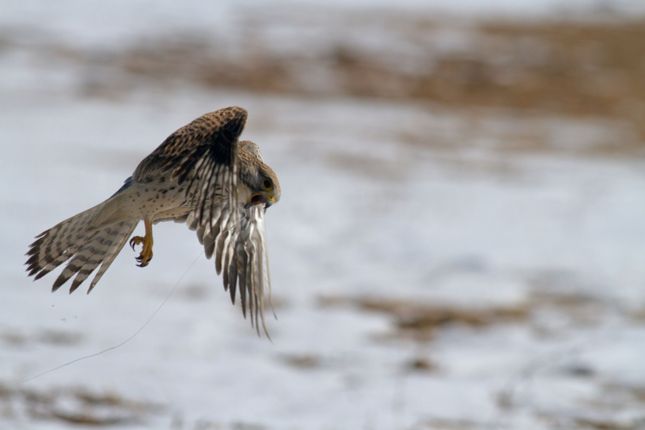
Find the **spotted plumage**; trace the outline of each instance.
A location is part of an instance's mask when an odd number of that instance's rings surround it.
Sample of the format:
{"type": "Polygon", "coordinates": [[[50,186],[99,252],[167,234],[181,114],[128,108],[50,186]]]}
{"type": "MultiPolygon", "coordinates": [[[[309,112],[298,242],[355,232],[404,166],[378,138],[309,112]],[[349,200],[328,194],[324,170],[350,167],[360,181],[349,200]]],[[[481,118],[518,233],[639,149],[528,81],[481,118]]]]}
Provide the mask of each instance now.
{"type": "Polygon", "coordinates": [[[135,236],[130,241],[131,246],[144,245],[137,259],[140,266],[146,266],[152,258],[152,224],[170,220],[186,223],[190,229],[195,230],[208,258],[214,257],[217,274],[223,274],[223,282],[234,304],[238,290],[244,315],[250,314],[252,323],[259,332],[260,326],[266,331],[263,314],[265,292],[270,289],[264,232],[264,215],[267,208],[279,200],[281,191],[277,175],[263,161],[258,148],[253,142],[238,140],[247,119],[247,111],[238,107],[230,107],[203,115],[176,131],[138,165],[133,174],[115,194],[100,204],[63,221],[40,234],[30,246],[26,264],[29,275],[38,279],[64,263],[68,262],[53,284],[54,291],[73,277],[70,292],[74,291],[96,270],[88,291],[92,290],[121,250],[139,222],[143,219],[146,230],[145,237],[135,236]]]}

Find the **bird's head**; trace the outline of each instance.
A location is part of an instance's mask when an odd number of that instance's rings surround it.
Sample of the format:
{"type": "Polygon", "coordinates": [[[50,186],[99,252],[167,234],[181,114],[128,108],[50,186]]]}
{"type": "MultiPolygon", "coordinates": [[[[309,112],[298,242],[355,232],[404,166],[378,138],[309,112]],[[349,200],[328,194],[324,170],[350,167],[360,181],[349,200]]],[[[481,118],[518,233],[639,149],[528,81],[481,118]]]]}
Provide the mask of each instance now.
{"type": "Polygon", "coordinates": [[[281,194],[280,184],[277,176],[273,169],[263,161],[258,148],[256,144],[250,141],[239,141],[240,174],[240,178],[249,189],[250,193],[247,203],[248,206],[263,204],[267,208],[279,201],[281,194]]]}

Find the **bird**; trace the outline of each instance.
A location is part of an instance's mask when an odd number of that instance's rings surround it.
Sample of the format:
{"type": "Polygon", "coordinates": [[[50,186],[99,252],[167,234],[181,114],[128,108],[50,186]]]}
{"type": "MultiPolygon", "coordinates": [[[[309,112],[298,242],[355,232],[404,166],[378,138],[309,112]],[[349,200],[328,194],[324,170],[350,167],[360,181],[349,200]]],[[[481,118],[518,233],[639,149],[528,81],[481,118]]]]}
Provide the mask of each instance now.
{"type": "Polygon", "coordinates": [[[280,200],[281,192],[280,183],[274,170],[264,162],[258,147],[254,142],[239,139],[247,119],[247,111],[240,107],[232,106],[204,114],[171,134],[151,153],[140,162],[133,173],[113,195],[104,201],[57,224],[38,235],[28,248],[26,264],[28,275],[38,280],[62,264],[68,262],[51,287],[54,292],[74,276],[69,291],[74,292],[98,267],[87,291],[91,292],[117,256],[141,220],[144,224],[145,236],[134,236],[128,241],[133,250],[140,245],[141,251],[136,260],[138,266],[146,267],[153,258],[153,225],[165,221],[183,222],[195,232],[208,260],[214,256],[216,273],[222,275],[224,289],[228,291],[233,305],[238,290],[244,319],[249,313],[252,326],[260,333],[260,325],[269,337],[264,316],[265,294],[270,294],[270,281],[264,224],[265,211],[280,200]]]}

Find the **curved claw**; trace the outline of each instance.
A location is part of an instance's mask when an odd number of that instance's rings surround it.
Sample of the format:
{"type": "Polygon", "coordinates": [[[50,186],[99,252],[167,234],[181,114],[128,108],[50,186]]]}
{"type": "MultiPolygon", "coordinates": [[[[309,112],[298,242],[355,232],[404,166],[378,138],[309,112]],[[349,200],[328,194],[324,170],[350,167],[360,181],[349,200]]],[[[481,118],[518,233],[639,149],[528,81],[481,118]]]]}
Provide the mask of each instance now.
{"type": "Polygon", "coordinates": [[[153,254],[151,248],[146,248],[144,245],[144,248],[140,254],[140,255],[135,258],[137,262],[137,266],[142,267],[143,267],[147,266],[152,258],[153,254]]]}
{"type": "Polygon", "coordinates": [[[135,246],[141,244],[142,244],[145,242],[145,238],[140,236],[135,236],[130,239],[129,243],[132,249],[135,250],[135,246]]]}
{"type": "Polygon", "coordinates": [[[152,248],[153,245],[151,236],[146,235],[145,237],[135,236],[130,239],[129,243],[133,250],[135,250],[135,246],[139,245],[143,245],[143,247],[140,254],[135,258],[137,262],[137,266],[142,267],[147,266],[151,259],[153,255],[152,248]]]}

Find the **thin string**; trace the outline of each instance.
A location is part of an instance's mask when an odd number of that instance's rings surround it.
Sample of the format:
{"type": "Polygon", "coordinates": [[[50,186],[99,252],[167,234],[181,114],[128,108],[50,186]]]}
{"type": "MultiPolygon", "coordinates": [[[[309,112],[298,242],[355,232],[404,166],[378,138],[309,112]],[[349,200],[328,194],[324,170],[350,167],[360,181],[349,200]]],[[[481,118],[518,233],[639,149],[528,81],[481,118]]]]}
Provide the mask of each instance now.
{"type": "Polygon", "coordinates": [[[170,299],[173,295],[183,279],[198,260],[200,256],[197,256],[179,278],[157,307],[140,327],[129,336],[120,342],[116,344],[96,352],[79,357],[23,379],[19,382],[25,383],[29,382],[76,363],[102,355],[122,347],[130,342],[138,336],[152,321],[170,299]]]}

